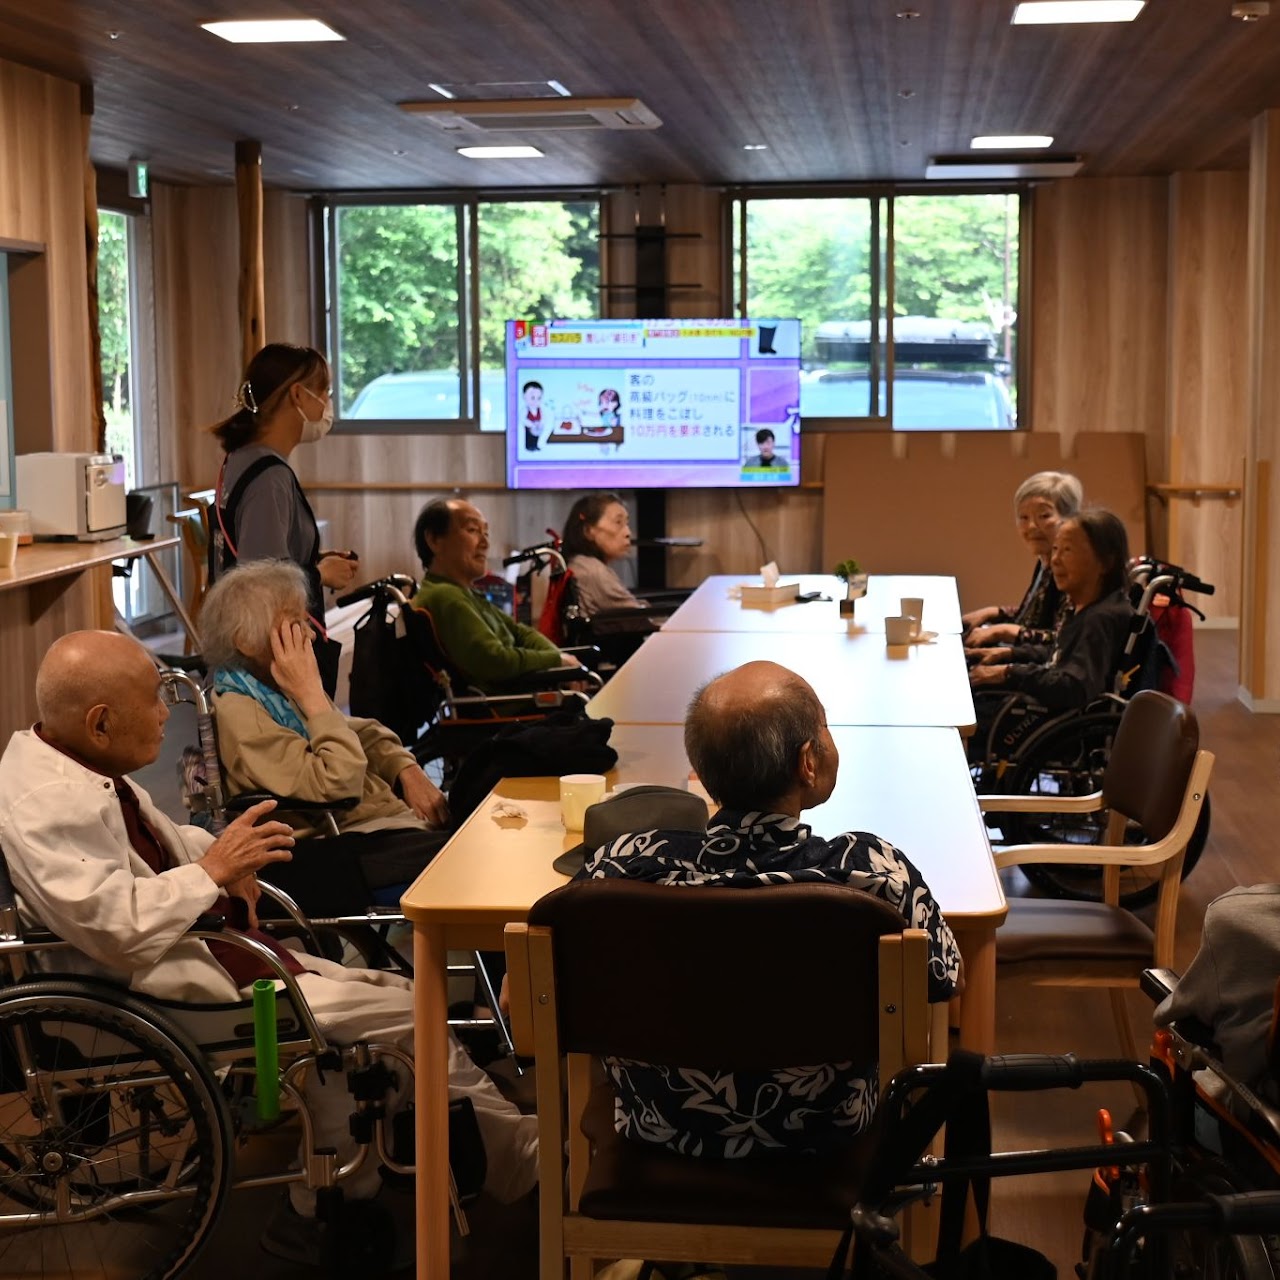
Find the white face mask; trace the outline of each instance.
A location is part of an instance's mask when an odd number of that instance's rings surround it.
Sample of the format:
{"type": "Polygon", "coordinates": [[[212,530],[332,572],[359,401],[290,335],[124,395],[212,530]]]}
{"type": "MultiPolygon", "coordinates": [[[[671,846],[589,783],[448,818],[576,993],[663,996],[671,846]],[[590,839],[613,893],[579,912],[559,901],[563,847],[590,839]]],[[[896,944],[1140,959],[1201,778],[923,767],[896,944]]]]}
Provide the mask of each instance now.
{"type": "Polygon", "coordinates": [[[299,411],[303,421],[302,433],[300,439],[301,443],[310,443],[318,441],[328,434],[333,425],[334,415],[332,401],[326,401],[308,388],[302,387],[305,393],[323,404],[322,415],[317,419],[308,418],[299,406],[299,411]]]}

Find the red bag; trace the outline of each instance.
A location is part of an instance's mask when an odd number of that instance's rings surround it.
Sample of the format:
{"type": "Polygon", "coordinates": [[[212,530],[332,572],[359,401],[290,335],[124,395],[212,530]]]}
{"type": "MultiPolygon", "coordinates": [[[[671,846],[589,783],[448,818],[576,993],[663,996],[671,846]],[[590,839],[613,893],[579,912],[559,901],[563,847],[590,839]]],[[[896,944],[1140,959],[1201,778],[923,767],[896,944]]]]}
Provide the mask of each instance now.
{"type": "Polygon", "coordinates": [[[547,592],[537,625],[537,629],[557,646],[564,646],[565,638],[562,614],[565,603],[565,596],[573,573],[567,570],[562,573],[550,576],[547,592]]]}
{"type": "Polygon", "coordinates": [[[1151,613],[1158,639],[1165,644],[1174,660],[1174,666],[1162,668],[1159,681],[1159,689],[1185,704],[1190,704],[1194,687],[1195,669],[1192,620],[1190,610],[1172,605],[1167,596],[1159,596],[1152,602],[1151,613]]]}

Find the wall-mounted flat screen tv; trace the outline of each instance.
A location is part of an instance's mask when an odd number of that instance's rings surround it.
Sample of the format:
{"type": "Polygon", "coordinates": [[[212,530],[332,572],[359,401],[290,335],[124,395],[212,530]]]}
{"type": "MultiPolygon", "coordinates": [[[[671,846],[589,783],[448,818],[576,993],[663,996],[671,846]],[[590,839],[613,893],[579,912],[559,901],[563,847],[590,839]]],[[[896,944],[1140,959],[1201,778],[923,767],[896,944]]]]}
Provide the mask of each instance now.
{"type": "Polygon", "coordinates": [[[510,488],[599,489],[699,487],[783,487],[800,483],[800,322],[795,319],[588,320],[510,321],[506,325],[507,481],[510,488]]]}

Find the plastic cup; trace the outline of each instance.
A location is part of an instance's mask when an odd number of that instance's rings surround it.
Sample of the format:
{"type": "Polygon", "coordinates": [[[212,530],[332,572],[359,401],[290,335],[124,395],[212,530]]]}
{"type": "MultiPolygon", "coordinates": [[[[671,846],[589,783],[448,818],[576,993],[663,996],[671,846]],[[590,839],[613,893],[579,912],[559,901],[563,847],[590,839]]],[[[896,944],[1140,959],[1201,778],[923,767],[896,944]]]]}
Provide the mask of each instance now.
{"type": "Polygon", "coordinates": [[[603,775],[587,774],[563,775],[560,779],[560,799],[562,823],[567,831],[579,832],[583,830],[586,809],[604,798],[607,782],[603,775]]]}
{"type": "Polygon", "coordinates": [[[917,620],[908,616],[900,616],[885,618],[885,626],[886,644],[890,646],[910,644],[915,633],[914,629],[918,624],[917,620]]]}
{"type": "Polygon", "coordinates": [[[0,568],[13,568],[16,562],[17,553],[19,542],[19,537],[18,533],[0,532],[0,568]]]}

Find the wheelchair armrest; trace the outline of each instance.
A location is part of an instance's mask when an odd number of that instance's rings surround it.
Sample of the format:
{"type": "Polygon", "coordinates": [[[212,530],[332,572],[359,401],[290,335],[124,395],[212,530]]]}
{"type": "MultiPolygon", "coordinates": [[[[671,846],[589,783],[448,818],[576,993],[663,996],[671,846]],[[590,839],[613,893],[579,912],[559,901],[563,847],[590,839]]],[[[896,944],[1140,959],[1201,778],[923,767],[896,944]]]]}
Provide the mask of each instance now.
{"type": "Polygon", "coordinates": [[[1179,975],[1173,970],[1162,968],[1152,968],[1143,970],[1140,981],[1140,990],[1155,1003],[1161,1002],[1171,994],[1178,981],[1179,975]]]}
{"type": "Polygon", "coordinates": [[[593,645],[571,646],[561,647],[560,652],[577,657],[585,665],[590,665],[591,661],[598,660],[601,655],[600,647],[593,645]]]}
{"type": "Polygon", "coordinates": [[[188,932],[197,932],[221,933],[226,927],[225,917],[219,914],[211,913],[202,913],[192,923],[189,927],[188,932]]]}
{"type": "Polygon", "coordinates": [[[279,809],[298,813],[339,811],[348,811],[355,808],[360,802],[360,797],[344,797],[336,800],[324,801],[313,801],[283,796],[265,791],[244,792],[228,800],[225,807],[231,813],[242,813],[252,806],[267,800],[276,800],[279,809]]]}
{"type": "MultiPolygon", "coordinates": [[[[534,692],[547,689],[555,689],[571,683],[586,683],[598,689],[604,683],[593,670],[585,666],[562,666],[529,673],[503,685],[497,696],[534,692]]],[[[599,653],[593,646],[591,652],[599,653]]]]}
{"type": "Polygon", "coordinates": [[[990,794],[977,796],[980,809],[985,813],[1013,812],[1018,813],[1080,813],[1095,812],[1105,807],[1102,792],[1098,791],[1085,796],[1056,796],[1044,794],[1019,795],[990,794]]]}

